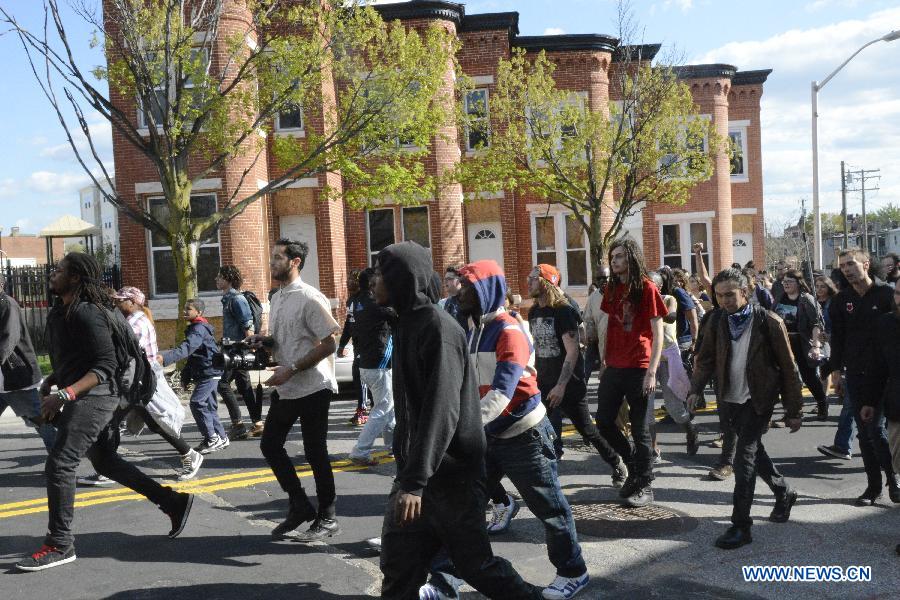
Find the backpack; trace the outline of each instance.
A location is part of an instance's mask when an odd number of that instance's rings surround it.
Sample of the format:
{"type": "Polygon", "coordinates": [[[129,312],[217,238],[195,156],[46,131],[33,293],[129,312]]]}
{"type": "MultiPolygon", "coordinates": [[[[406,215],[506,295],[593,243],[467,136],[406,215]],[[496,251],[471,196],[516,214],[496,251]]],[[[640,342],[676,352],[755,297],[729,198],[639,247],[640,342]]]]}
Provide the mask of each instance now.
{"type": "Polygon", "coordinates": [[[260,333],[263,308],[261,303],[257,296],[251,291],[247,290],[241,292],[244,297],[247,301],[252,315],[253,323],[253,333],[258,334],[260,333]]]}
{"type": "Polygon", "coordinates": [[[146,406],[156,392],[156,376],[152,369],[147,356],[140,344],[138,339],[131,327],[122,316],[108,309],[104,309],[104,313],[110,326],[117,362],[117,367],[113,379],[117,394],[128,404],[146,406]]]}

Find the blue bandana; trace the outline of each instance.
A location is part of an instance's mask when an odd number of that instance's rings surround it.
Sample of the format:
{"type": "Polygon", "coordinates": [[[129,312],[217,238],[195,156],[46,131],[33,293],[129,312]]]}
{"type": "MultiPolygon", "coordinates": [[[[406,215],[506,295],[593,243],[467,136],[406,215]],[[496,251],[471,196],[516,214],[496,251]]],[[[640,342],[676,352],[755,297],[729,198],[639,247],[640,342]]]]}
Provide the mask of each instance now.
{"type": "Polygon", "coordinates": [[[750,303],[747,303],[742,309],[733,314],[728,314],[728,321],[730,336],[732,341],[735,341],[739,339],[745,331],[747,327],[751,322],[752,310],[750,303]]]}

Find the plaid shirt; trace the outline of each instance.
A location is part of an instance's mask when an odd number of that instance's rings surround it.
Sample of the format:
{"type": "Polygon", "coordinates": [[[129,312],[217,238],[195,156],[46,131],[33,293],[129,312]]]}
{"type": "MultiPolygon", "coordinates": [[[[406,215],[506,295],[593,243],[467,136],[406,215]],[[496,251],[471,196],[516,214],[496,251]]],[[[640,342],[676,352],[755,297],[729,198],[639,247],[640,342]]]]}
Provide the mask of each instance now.
{"type": "Polygon", "coordinates": [[[155,329],[150,319],[141,311],[139,310],[128,316],[127,321],[131,326],[141,345],[148,357],[148,360],[152,363],[159,352],[155,329]]]}

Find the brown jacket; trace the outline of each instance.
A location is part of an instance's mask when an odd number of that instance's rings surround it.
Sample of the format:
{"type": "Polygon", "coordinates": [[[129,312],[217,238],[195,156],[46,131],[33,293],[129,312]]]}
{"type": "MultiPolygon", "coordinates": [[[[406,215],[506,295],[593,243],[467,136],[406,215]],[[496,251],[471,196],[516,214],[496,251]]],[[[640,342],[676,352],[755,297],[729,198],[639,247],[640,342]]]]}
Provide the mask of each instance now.
{"type": "MultiPolygon", "coordinates": [[[[755,305],[752,309],[754,322],[752,328],[746,368],[751,404],[758,415],[771,413],[780,395],[788,418],[800,417],[802,409],[801,385],[785,326],[780,316],[755,305]]],[[[693,375],[691,379],[691,393],[700,394],[711,377],[715,377],[716,397],[721,399],[729,385],[728,367],[731,356],[731,342],[726,315],[722,309],[717,309],[706,321],[703,327],[702,340],[695,358],[693,375]]]]}

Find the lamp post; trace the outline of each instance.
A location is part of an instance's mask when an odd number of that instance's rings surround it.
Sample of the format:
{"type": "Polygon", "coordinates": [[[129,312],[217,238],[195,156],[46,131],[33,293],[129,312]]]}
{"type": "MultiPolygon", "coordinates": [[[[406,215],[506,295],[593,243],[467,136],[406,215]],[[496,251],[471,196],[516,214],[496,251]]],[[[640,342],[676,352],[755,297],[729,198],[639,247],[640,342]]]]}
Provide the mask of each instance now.
{"type": "Polygon", "coordinates": [[[891,42],[900,39],[900,30],[894,30],[865,44],[855,51],[852,55],[833,71],[820,83],[813,81],[811,85],[812,131],[813,167],[813,207],[814,229],[814,266],[817,270],[822,268],[821,220],[820,215],[818,173],[817,114],[817,94],[831,79],[865,48],[880,41],[891,42]]]}

